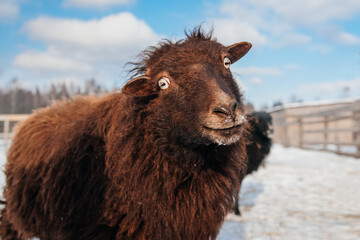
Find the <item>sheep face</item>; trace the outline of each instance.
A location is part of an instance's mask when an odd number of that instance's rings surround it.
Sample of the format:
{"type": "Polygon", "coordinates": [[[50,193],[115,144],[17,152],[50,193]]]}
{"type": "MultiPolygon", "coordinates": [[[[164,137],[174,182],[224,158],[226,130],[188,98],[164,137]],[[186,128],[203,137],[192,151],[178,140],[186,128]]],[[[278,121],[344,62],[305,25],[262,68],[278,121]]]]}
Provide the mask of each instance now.
{"type": "Polygon", "coordinates": [[[243,110],[242,97],[237,85],[230,71],[230,65],[246,54],[251,47],[250,43],[244,42],[238,43],[226,48],[214,40],[190,36],[185,42],[167,43],[148,53],[148,57],[144,64],[145,74],[127,83],[122,89],[123,93],[138,97],[153,97],[151,102],[152,116],[155,126],[168,135],[170,134],[188,145],[197,144],[211,144],[226,145],[233,144],[241,138],[246,119],[243,110]]]}

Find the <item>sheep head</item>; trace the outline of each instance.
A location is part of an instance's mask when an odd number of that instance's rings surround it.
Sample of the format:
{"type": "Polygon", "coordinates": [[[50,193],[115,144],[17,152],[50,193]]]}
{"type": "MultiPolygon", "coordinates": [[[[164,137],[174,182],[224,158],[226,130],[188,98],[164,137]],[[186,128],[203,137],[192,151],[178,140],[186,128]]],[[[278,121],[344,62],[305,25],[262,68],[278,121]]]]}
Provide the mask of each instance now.
{"type": "Polygon", "coordinates": [[[163,127],[168,129],[180,139],[188,144],[209,144],[213,143],[221,145],[233,144],[241,138],[246,120],[243,109],[242,96],[230,70],[230,65],[245,55],[251,47],[251,43],[245,42],[237,43],[227,47],[223,46],[211,37],[211,33],[206,36],[199,28],[188,34],[186,40],[173,43],[169,41],[160,43],[160,47],[153,47],[145,51],[143,58],[134,69],[138,77],[130,81],[122,88],[122,92],[136,98],[147,97],[152,97],[151,106],[153,112],[152,116],[159,128],[163,127]]]}

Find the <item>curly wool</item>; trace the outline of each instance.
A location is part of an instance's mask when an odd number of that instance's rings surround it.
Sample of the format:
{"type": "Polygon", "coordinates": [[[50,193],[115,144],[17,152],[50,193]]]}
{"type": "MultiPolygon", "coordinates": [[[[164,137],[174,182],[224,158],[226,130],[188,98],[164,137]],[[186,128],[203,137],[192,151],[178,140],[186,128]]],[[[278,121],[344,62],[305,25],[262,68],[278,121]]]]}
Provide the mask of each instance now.
{"type": "MultiPolygon", "coordinates": [[[[2,211],[0,233],[3,240],[12,239],[28,239],[34,237],[59,240],[74,239],[215,239],[226,214],[232,207],[234,198],[238,191],[240,180],[246,173],[246,162],[245,139],[241,138],[231,145],[221,146],[196,137],[198,122],[197,109],[205,105],[209,92],[194,92],[196,97],[188,97],[185,93],[174,92],[177,101],[169,101],[167,97],[155,95],[141,98],[132,97],[122,93],[113,93],[103,97],[78,97],[70,101],[57,103],[50,107],[37,111],[18,128],[8,155],[8,161],[5,167],[6,183],[4,194],[6,205],[2,211]]],[[[192,53],[192,46],[198,50],[207,49],[206,53],[213,55],[222,48],[216,41],[202,34],[199,27],[184,43],[170,43],[155,50],[144,61],[145,69],[151,69],[150,76],[155,75],[160,66],[168,69],[171,74],[178,75],[180,66],[166,66],[158,63],[170,48],[175,48],[174,54],[181,54],[179,62],[193,61],[182,57],[192,53]],[[185,52],[178,51],[182,46],[185,52]]],[[[241,102],[241,95],[227,76],[234,96],[241,102]]],[[[248,128],[244,122],[244,132],[248,128]]],[[[203,59],[212,59],[205,55],[203,59]]],[[[205,86],[196,86],[199,90],[205,86]]]]}

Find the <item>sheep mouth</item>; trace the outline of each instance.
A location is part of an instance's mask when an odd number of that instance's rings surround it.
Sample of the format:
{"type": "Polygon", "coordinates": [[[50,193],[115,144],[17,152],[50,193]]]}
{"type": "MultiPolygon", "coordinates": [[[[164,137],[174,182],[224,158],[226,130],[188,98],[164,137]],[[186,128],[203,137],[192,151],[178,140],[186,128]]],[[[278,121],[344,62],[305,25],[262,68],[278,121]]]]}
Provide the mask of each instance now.
{"type": "Polygon", "coordinates": [[[238,124],[240,125],[236,125],[229,127],[221,128],[215,127],[203,126],[204,131],[203,132],[203,136],[209,139],[210,141],[219,145],[228,145],[232,144],[236,142],[241,138],[243,130],[243,124],[238,124]]]}
{"type": "Polygon", "coordinates": [[[215,131],[221,131],[219,132],[224,131],[228,131],[239,128],[243,125],[241,124],[237,125],[235,125],[231,127],[223,128],[214,128],[206,126],[203,126],[205,129],[215,131]]]}

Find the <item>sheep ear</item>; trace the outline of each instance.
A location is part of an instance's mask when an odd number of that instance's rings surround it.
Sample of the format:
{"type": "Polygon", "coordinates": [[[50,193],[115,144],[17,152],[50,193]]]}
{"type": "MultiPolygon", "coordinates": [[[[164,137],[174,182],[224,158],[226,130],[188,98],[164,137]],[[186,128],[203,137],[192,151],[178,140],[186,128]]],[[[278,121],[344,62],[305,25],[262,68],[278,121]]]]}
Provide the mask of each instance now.
{"type": "Polygon", "coordinates": [[[158,91],[156,87],[151,81],[151,78],[147,76],[143,75],[144,76],[141,76],[131,80],[125,84],[122,88],[122,92],[129,95],[137,97],[145,97],[157,94],[158,91]]]}
{"type": "Polygon", "coordinates": [[[241,42],[232,45],[227,48],[227,49],[231,63],[233,63],[240,59],[241,58],[249,51],[252,46],[252,44],[248,42],[241,42]]]}

